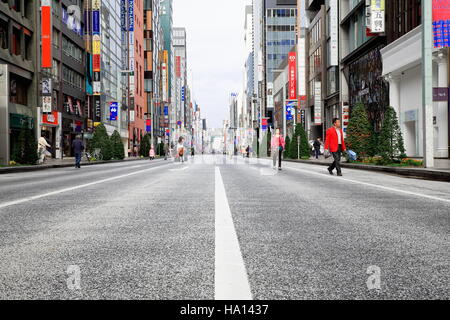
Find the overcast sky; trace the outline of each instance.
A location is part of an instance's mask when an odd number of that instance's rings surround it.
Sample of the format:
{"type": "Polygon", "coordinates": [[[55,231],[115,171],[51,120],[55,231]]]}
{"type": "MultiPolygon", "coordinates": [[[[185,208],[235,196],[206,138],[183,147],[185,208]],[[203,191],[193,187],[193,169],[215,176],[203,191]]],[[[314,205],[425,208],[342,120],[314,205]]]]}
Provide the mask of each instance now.
{"type": "Polygon", "coordinates": [[[245,0],[174,0],[174,27],[185,27],[187,31],[187,53],[188,73],[192,70],[193,78],[193,89],[194,97],[201,109],[202,117],[208,119],[208,127],[221,128],[223,120],[227,118],[230,92],[239,92],[242,86],[245,60],[244,32],[245,12],[245,5],[249,2],[245,0]]]}

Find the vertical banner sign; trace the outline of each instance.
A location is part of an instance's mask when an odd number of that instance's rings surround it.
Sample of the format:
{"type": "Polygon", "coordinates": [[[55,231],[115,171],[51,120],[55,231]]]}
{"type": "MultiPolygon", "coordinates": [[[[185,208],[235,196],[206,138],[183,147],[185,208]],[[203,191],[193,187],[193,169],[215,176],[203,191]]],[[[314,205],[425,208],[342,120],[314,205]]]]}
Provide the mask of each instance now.
{"type": "Polygon", "coordinates": [[[128,20],[129,42],[129,70],[131,71],[129,75],[129,91],[130,97],[134,97],[135,87],[135,78],[134,74],[135,68],[135,46],[134,41],[135,43],[134,34],[134,0],[128,0],[128,20]]]}
{"type": "Polygon", "coordinates": [[[176,77],[179,78],[181,77],[181,58],[180,56],[176,56],[176,77]]]}
{"type": "Polygon", "coordinates": [[[110,105],[110,121],[117,121],[118,109],[118,102],[111,102],[110,105]]]}
{"type": "Polygon", "coordinates": [[[181,91],[181,99],[184,103],[185,99],[185,88],[186,87],[182,86],[181,91]]]}
{"type": "Polygon", "coordinates": [[[342,105],[342,127],[345,139],[347,136],[347,128],[349,123],[350,109],[349,105],[347,102],[343,102],[342,105]]]}
{"type": "Polygon", "coordinates": [[[41,5],[41,34],[42,60],[41,64],[42,68],[52,68],[52,13],[51,0],[42,0],[41,5]]]}
{"type": "Polygon", "coordinates": [[[322,95],[321,86],[321,81],[315,81],[314,86],[314,122],[317,126],[318,125],[322,124],[322,104],[321,93],[322,95]]]}
{"type": "Polygon", "coordinates": [[[448,47],[450,46],[450,0],[433,0],[432,7],[433,5],[433,30],[434,46],[435,48],[448,47]]]}
{"type": "Polygon", "coordinates": [[[92,58],[93,80],[93,95],[97,96],[101,95],[101,40],[101,17],[100,12],[101,4],[101,0],[93,0],[92,5],[92,58]]]}
{"type": "Polygon", "coordinates": [[[146,132],[151,132],[151,119],[147,119],[146,122],[146,132]]]}
{"type": "Polygon", "coordinates": [[[121,30],[123,31],[127,31],[127,23],[126,25],[127,17],[126,4],[126,0],[119,0],[122,2],[120,3],[121,9],[120,15],[121,17],[121,30]]]}
{"type": "Polygon", "coordinates": [[[262,129],[263,131],[267,130],[268,126],[268,120],[266,119],[262,119],[262,129]]]}
{"type": "Polygon", "coordinates": [[[94,101],[95,119],[96,121],[100,121],[101,119],[101,97],[99,96],[94,96],[94,101]]]}
{"type": "Polygon", "coordinates": [[[296,53],[294,52],[290,52],[289,55],[289,99],[294,100],[298,99],[297,98],[297,80],[296,67],[297,69],[296,62],[296,53]]]}
{"type": "Polygon", "coordinates": [[[338,56],[338,32],[339,28],[338,21],[338,1],[336,0],[330,0],[330,56],[330,66],[337,66],[339,65],[338,56]]]}
{"type": "Polygon", "coordinates": [[[267,85],[267,108],[269,109],[273,109],[274,107],[274,99],[273,92],[274,86],[272,82],[268,82],[267,85]]]}
{"type": "Polygon", "coordinates": [[[371,34],[384,33],[385,31],[385,0],[366,0],[366,26],[368,30],[368,34],[371,35],[371,34]]]}

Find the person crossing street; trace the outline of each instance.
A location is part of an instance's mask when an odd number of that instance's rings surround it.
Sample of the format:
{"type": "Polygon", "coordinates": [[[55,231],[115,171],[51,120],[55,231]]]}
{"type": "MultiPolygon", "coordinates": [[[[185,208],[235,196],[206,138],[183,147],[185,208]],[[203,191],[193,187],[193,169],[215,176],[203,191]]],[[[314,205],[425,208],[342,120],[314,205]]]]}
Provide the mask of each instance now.
{"type": "Polygon", "coordinates": [[[333,170],[336,169],[338,176],[342,176],[341,164],[340,164],[342,152],[346,152],[346,148],[343,131],[341,127],[341,121],[337,118],[333,118],[333,127],[329,128],[326,133],[325,147],[324,149],[329,151],[332,155],[334,160],[332,164],[328,168],[329,173],[333,176],[333,170]]]}

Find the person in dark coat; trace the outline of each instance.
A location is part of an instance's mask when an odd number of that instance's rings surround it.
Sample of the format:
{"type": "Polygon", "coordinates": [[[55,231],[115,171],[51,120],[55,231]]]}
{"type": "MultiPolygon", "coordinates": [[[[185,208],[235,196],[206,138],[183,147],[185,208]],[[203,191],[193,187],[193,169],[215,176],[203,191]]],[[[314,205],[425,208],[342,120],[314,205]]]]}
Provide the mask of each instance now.
{"type": "Polygon", "coordinates": [[[72,147],[74,152],[75,158],[75,168],[81,168],[81,164],[82,152],[84,151],[85,147],[83,141],[82,141],[80,136],[78,135],[74,141],[73,140],[72,147]]]}
{"type": "Polygon", "coordinates": [[[322,139],[318,138],[314,141],[313,145],[315,153],[315,158],[318,159],[319,159],[321,144],[321,140],[322,139]]]}

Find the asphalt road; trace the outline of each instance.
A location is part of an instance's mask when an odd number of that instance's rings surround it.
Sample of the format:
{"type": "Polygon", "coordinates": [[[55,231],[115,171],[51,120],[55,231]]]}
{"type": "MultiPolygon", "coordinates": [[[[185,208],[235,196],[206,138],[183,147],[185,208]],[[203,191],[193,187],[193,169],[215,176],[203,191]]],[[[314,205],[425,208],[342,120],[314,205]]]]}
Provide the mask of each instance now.
{"type": "Polygon", "coordinates": [[[80,169],[66,168],[0,175],[0,299],[266,299],[449,299],[450,267],[450,183],[417,180],[358,170],[344,170],[344,177],[330,176],[324,167],[297,163],[285,163],[282,172],[271,170],[269,161],[237,158],[229,159],[221,155],[198,157],[184,164],[161,160],[128,162],[91,166],[80,169]]]}

